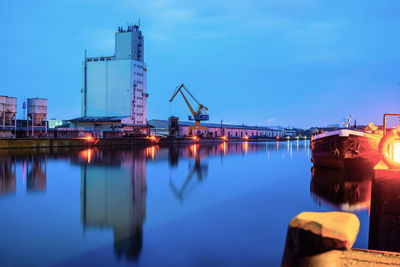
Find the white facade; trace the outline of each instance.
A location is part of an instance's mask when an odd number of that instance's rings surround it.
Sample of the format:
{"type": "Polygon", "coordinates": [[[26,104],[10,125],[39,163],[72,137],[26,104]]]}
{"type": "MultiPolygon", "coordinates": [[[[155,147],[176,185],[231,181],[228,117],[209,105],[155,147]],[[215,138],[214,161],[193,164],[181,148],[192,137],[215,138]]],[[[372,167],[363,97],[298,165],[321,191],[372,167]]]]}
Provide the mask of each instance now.
{"type": "Polygon", "coordinates": [[[85,57],[83,64],[82,114],[82,116],[130,116],[135,124],[146,125],[147,109],[147,67],[143,60],[143,37],[138,26],[128,26],[127,31],[120,27],[115,35],[115,55],[110,57],[85,57]]]}

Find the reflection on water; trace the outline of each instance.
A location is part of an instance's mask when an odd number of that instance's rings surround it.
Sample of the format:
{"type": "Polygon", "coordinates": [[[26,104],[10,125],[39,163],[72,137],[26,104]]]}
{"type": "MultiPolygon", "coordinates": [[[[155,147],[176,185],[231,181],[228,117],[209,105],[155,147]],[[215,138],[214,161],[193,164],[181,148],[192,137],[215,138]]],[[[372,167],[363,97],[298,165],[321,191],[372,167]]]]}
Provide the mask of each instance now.
{"type": "Polygon", "coordinates": [[[35,156],[37,157],[30,156],[32,157],[27,157],[27,158],[24,162],[25,167],[26,165],[27,177],[27,182],[26,184],[27,192],[45,192],[46,190],[47,178],[47,157],[43,157],[35,156]]]}
{"type": "Polygon", "coordinates": [[[111,266],[126,260],[151,262],[153,254],[179,259],[181,254],[185,255],[177,265],[189,265],[193,260],[218,258],[218,266],[231,258],[234,250],[234,262],[244,266],[246,262],[256,259],[253,263],[279,263],[286,231],[286,221],[301,209],[293,204],[303,203],[307,208],[316,206],[304,192],[292,187],[296,182],[307,191],[309,184],[309,141],[263,143],[223,143],[215,145],[195,145],[179,147],[115,148],[96,148],[60,150],[18,151],[4,152],[0,159],[0,195],[0,209],[7,209],[3,216],[8,220],[0,220],[0,234],[10,233],[6,242],[0,239],[0,264],[4,258],[11,265],[50,265],[62,261],[67,265],[77,257],[88,259],[97,258],[102,260],[112,256],[112,261],[103,264],[111,266]],[[284,214],[277,221],[271,222],[269,213],[284,214]],[[286,200],[284,191],[292,196],[296,195],[300,202],[286,200]],[[297,175],[304,170],[304,178],[292,179],[297,175]],[[15,193],[16,198],[6,197],[8,193],[15,193]],[[147,227],[155,227],[155,235],[147,227]],[[26,211],[18,215],[13,210],[26,211]],[[43,192],[40,194],[25,194],[31,192],[43,192]]]}
{"type": "Polygon", "coordinates": [[[194,144],[189,147],[189,157],[195,157],[194,165],[192,162],[189,162],[189,171],[188,175],[185,179],[183,184],[178,187],[174,184],[173,180],[170,176],[170,185],[173,192],[178,199],[179,199],[182,203],[186,195],[187,195],[207,176],[208,166],[207,162],[200,162],[202,152],[199,144],[194,144]],[[198,180],[192,183],[192,179],[195,175],[198,180]]]}
{"type": "Polygon", "coordinates": [[[3,157],[5,158],[0,158],[0,195],[15,193],[16,191],[16,173],[15,161],[10,157],[3,157]]]}
{"type": "Polygon", "coordinates": [[[116,151],[110,151],[99,153],[95,153],[87,151],[84,155],[91,154],[91,160],[81,166],[81,182],[82,186],[81,209],[81,217],[84,227],[112,227],[114,235],[114,251],[118,257],[124,256],[129,259],[137,259],[140,253],[142,247],[143,233],[143,225],[146,215],[146,153],[142,150],[129,153],[116,151]]]}
{"type": "Polygon", "coordinates": [[[369,209],[371,194],[371,185],[373,174],[373,170],[346,170],[319,168],[314,166],[312,169],[312,177],[310,185],[310,191],[317,202],[323,202],[339,210],[346,211],[353,211],[369,209]]]}

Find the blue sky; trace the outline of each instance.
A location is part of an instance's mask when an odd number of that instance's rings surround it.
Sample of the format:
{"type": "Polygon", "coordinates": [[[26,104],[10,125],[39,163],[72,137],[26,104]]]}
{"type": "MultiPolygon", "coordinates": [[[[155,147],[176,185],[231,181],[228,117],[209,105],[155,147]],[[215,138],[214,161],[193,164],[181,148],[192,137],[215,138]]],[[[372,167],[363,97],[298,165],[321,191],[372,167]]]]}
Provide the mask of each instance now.
{"type": "Polygon", "coordinates": [[[400,112],[400,36],[399,1],[340,1],[288,0],[220,1],[216,0],[190,1],[176,0],[150,1],[55,0],[39,1],[0,1],[0,47],[2,54],[0,95],[18,96],[19,117],[22,116],[21,104],[23,97],[47,97],[49,118],[67,119],[80,116],[81,90],[81,64],[85,47],[89,56],[114,55],[114,33],[119,26],[123,26],[140,18],[145,41],[145,61],[148,65],[148,119],[165,119],[172,114],[185,119],[189,112],[181,99],[171,105],[168,101],[175,87],[183,81],[203,105],[209,107],[210,121],[254,125],[275,125],[303,127],[318,126],[341,122],[347,115],[352,114],[359,124],[372,121],[380,124],[384,112],[400,112]]]}

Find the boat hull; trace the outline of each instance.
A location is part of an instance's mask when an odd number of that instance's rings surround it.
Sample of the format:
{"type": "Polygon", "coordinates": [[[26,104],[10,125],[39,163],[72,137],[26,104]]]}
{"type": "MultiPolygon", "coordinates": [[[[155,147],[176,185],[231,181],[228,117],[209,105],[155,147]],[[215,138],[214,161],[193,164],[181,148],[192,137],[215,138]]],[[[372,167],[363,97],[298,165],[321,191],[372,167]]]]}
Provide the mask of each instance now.
{"type": "Polygon", "coordinates": [[[320,167],[340,169],[355,168],[373,168],[379,160],[378,146],[380,141],[381,136],[345,129],[321,134],[314,137],[311,142],[312,154],[312,161],[315,166],[320,167]]]}

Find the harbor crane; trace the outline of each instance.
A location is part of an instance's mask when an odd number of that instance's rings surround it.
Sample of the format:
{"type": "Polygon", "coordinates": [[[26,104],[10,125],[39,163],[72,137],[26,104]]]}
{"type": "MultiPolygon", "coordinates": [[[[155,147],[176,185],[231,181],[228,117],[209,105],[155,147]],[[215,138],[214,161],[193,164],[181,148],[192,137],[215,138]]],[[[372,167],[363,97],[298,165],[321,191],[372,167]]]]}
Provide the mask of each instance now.
{"type": "Polygon", "coordinates": [[[205,121],[209,120],[209,115],[205,112],[209,109],[208,108],[198,102],[194,96],[190,93],[183,83],[180,86],[176,87],[176,88],[169,102],[172,102],[177,94],[180,92],[187,105],[191,112],[192,116],[188,116],[188,119],[192,121],[194,120],[195,121],[195,125],[189,126],[189,135],[195,135],[198,131],[203,130],[205,130],[207,135],[208,129],[208,128],[200,125],[200,121],[205,121]],[[196,111],[193,109],[185,95],[183,91],[183,89],[189,94],[198,105],[198,107],[196,111]]]}

